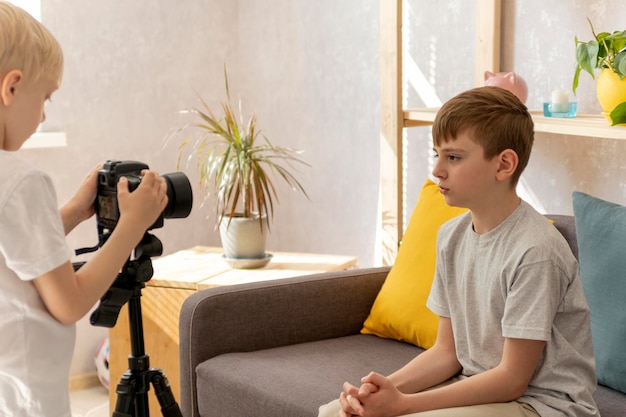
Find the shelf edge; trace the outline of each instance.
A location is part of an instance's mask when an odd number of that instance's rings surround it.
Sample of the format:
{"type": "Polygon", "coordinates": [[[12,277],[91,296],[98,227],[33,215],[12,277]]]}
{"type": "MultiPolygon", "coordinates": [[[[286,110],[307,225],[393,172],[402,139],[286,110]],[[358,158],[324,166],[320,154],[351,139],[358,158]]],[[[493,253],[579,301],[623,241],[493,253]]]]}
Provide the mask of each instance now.
{"type": "MultiPolygon", "coordinates": [[[[534,109],[531,113],[535,127],[535,133],[542,133],[561,134],[571,136],[580,136],[622,140],[626,140],[626,126],[610,126],[607,120],[601,115],[582,114],[574,118],[569,119],[561,118],[552,118],[544,117],[542,112],[534,109]]],[[[432,125],[437,114],[438,108],[420,108],[416,109],[408,109],[404,110],[404,127],[406,128],[432,125]]]]}

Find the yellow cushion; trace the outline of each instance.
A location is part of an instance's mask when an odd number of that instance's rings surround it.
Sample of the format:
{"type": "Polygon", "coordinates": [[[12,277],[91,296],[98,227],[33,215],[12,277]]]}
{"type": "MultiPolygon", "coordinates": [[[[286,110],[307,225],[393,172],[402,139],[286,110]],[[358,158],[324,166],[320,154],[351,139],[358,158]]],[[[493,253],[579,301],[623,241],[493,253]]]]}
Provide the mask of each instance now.
{"type": "Polygon", "coordinates": [[[361,333],[408,342],[426,349],[432,347],[436,339],[438,322],[438,317],[425,306],[434,276],[436,252],[436,240],[439,227],[450,219],[466,212],[467,209],[448,206],[435,183],[427,179],[422,189],[417,203],[411,217],[395,261],[373,305],[369,316],[364,323],[361,333]]]}

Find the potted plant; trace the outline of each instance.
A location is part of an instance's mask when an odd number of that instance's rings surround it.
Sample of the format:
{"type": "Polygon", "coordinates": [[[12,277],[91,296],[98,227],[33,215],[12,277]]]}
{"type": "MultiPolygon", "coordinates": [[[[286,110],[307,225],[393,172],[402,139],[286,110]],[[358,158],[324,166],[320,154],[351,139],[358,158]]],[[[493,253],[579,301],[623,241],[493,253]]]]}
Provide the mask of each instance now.
{"type": "Polygon", "coordinates": [[[238,116],[232,108],[226,67],[224,74],[227,101],[222,103],[223,116],[218,117],[204,100],[199,96],[201,107],[183,111],[196,116],[197,121],[177,130],[189,132],[181,142],[178,152],[178,167],[190,146],[188,160],[195,160],[201,188],[206,191],[206,197],[213,196],[225,259],[235,267],[258,267],[266,264],[271,256],[265,253],[265,238],[273,217],[274,203],[279,200],[273,178],[283,180],[293,189],[308,197],[303,187],[292,172],[295,164],[309,165],[299,157],[300,152],[287,147],[275,146],[258,130],[256,114],[252,114],[245,123],[241,115],[241,101],[238,116]]]}
{"type": "Polygon", "coordinates": [[[573,92],[575,93],[578,86],[579,76],[582,70],[586,71],[595,79],[595,69],[601,70],[597,83],[597,91],[598,99],[606,115],[611,121],[613,125],[626,123],[626,82],[624,78],[626,74],[626,31],[616,31],[612,33],[604,32],[596,33],[590,20],[588,19],[594,39],[585,42],[580,41],[575,36],[577,64],[573,81],[573,92]]]}

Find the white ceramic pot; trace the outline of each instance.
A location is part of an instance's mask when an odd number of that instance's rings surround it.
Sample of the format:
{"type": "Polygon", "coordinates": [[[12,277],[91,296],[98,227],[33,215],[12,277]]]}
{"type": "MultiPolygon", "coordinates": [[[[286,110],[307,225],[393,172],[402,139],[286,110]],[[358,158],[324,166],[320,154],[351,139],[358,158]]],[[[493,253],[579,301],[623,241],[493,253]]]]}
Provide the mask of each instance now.
{"type": "Polygon", "coordinates": [[[267,224],[264,218],[262,229],[258,217],[249,218],[236,215],[236,217],[228,218],[224,218],[220,225],[220,235],[225,258],[230,259],[258,259],[266,257],[266,246],[267,224]]]}

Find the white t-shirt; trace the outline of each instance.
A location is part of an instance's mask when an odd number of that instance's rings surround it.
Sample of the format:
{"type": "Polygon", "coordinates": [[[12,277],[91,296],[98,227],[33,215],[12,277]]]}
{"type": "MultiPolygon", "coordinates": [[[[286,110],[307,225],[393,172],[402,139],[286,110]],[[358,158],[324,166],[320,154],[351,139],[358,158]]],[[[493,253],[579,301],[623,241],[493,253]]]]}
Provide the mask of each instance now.
{"type": "Polygon", "coordinates": [[[546,345],[543,356],[526,392],[518,401],[530,404],[543,417],[598,417],[599,413],[592,395],[596,387],[596,382],[590,324],[590,314],[578,273],[578,264],[564,238],[548,220],[523,201],[520,206],[502,223],[490,232],[480,235],[473,231],[471,217],[468,213],[450,221],[439,229],[436,274],[427,305],[434,313],[451,319],[458,359],[463,368],[462,375],[469,377],[496,367],[500,361],[505,337],[545,341],[546,345]]]}
{"type": "Polygon", "coordinates": [[[58,211],[56,195],[50,178],[44,173],[29,166],[8,152],[0,151],[0,415],[16,417],[66,417],[70,415],[68,384],[69,370],[75,342],[75,325],[62,325],[50,315],[34,287],[31,280],[71,260],[72,253],[65,240],[63,225],[58,211]]]}

